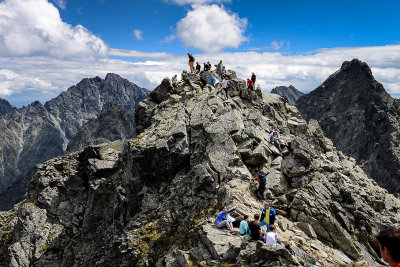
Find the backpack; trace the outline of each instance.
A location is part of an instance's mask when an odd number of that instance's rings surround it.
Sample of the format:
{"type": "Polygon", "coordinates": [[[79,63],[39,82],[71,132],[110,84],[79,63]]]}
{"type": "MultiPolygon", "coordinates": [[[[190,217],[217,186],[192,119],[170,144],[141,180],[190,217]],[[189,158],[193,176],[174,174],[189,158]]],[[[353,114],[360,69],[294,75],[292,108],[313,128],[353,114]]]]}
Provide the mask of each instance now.
{"type": "Polygon", "coordinates": [[[260,184],[266,184],[266,174],[264,173],[260,173],[257,179],[260,184]]]}

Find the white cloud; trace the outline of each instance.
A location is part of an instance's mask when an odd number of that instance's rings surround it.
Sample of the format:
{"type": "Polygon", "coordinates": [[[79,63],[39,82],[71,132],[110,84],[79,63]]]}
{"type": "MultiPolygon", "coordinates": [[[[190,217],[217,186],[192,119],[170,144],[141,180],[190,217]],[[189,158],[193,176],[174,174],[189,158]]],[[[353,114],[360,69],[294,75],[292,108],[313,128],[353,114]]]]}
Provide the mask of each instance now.
{"type": "Polygon", "coordinates": [[[166,0],[166,2],[174,3],[180,5],[201,5],[213,3],[217,3],[232,2],[229,0],[166,0]]]}
{"type": "Polygon", "coordinates": [[[78,25],[74,27],[63,22],[60,16],[58,9],[46,0],[6,0],[0,3],[0,56],[23,56],[37,54],[60,58],[73,57],[102,57],[106,55],[108,49],[104,42],[82,26],[78,25]]]}
{"type": "Polygon", "coordinates": [[[67,1],[65,0],[53,0],[54,3],[59,7],[64,10],[66,9],[66,7],[67,1]]]}
{"type": "Polygon", "coordinates": [[[52,84],[50,82],[44,81],[38,78],[33,78],[20,75],[11,70],[5,69],[0,69],[0,95],[4,96],[8,96],[12,94],[12,93],[16,93],[20,92],[24,90],[34,90],[41,91],[52,88],[52,84]]]}
{"type": "Polygon", "coordinates": [[[172,55],[168,53],[162,52],[145,52],[132,50],[118,49],[110,49],[109,51],[109,55],[111,56],[128,57],[137,58],[156,59],[160,59],[170,57],[172,57],[172,55]]]}
{"type": "MultiPolygon", "coordinates": [[[[276,52],[262,52],[211,53],[194,55],[197,61],[201,63],[208,61],[215,64],[222,59],[227,68],[235,70],[240,78],[249,78],[253,71],[257,76],[257,82],[265,93],[277,86],[291,84],[303,92],[311,91],[318,86],[334,72],[339,69],[343,61],[359,58],[370,66],[377,81],[382,83],[387,91],[396,97],[400,97],[400,45],[392,45],[390,46],[322,49],[299,55],[287,55],[276,52]]],[[[142,87],[152,90],[161,82],[164,77],[170,77],[174,74],[179,74],[184,70],[188,70],[186,54],[179,56],[163,53],[147,53],[138,51],[120,50],[113,50],[112,54],[127,57],[142,57],[140,61],[131,61],[105,58],[93,61],[74,59],[65,60],[48,57],[0,57],[0,66],[13,72],[0,72],[0,95],[5,96],[24,91],[27,99],[35,92],[46,92],[47,100],[79,82],[82,78],[99,76],[103,78],[110,72],[116,73],[142,87]],[[22,81],[18,80],[27,77],[22,81]]]]}
{"type": "Polygon", "coordinates": [[[215,52],[223,50],[225,48],[237,48],[242,42],[248,40],[244,35],[244,31],[247,25],[247,19],[241,19],[235,14],[230,13],[222,7],[215,5],[209,5],[207,6],[194,6],[192,10],[187,13],[186,17],[180,20],[177,24],[177,37],[183,41],[184,45],[188,47],[193,47],[206,52],[215,52]]]}
{"type": "Polygon", "coordinates": [[[143,40],[143,37],[142,36],[143,32],[142,31],[138,29],[134,29],[133,31],[134,35],[135,36],[137,40],[143,40]]]}

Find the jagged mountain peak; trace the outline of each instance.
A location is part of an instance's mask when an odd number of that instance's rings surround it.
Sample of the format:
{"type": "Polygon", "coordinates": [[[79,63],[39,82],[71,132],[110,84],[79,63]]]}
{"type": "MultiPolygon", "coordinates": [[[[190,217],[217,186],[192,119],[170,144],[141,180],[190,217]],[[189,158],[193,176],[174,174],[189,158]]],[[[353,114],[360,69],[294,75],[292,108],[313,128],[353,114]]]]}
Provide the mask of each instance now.
{"type": "Polygon", "coordinates": [[[382,84],[375,80],[367,63],[355,59],[343,63],[342,68],[333,74],[322,84],[314,90],[298,99],[296,104],[303,117],[307,120],[314,119],[318,121],[325,134],[333,141],[336,147],[348,155],[355,158],[367,174],[392,193],[400,192],[400,156],[398,148],[400,128],[399,122],[400,118],[400,106],[398,100],[392,98],[385,90],[382,84]]]}
{"type": "Polygon", "coordinates": [[[19,174],[23,174],[32,166],[54,157],[61,155],[65,150],[69,141],[86,122],[97,118],[105,106],[112,101],[119,103],[125,108],[127,114],[132,114],[137,104],[148,96],[148,91],[115,74],[110,74],[107,81],[99,77],[85,78],[75,85],[70,87],[58,96],[48,101],[43,105],[36,101],[27,106],[9,113],[0,122],[0,151],[6,151],[0,155],[0,193],[16,179],[19,174]]]}
{"type": "Polygon", "coordinates": [[[289,98],[288,99],[289,104],[294,104],[297,100],[297,99],[303,95],[305,94],[303,93],[297,89],[292,85],[288,86],[278,86],[271,90],[271,93],[277,94],[283,97],[289,98]]]}

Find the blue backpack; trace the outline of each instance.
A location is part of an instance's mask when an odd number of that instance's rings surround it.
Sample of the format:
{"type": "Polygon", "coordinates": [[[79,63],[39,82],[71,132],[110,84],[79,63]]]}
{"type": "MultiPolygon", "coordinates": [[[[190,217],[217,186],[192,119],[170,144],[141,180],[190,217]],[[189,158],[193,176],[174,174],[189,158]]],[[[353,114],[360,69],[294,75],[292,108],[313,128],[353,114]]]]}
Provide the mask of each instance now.
{"type": "Polygon", "coordinates": [[[258,177],[258,182],[261,184],[266,184],[266,174],[264,173],[260,173],[258,177]]]}

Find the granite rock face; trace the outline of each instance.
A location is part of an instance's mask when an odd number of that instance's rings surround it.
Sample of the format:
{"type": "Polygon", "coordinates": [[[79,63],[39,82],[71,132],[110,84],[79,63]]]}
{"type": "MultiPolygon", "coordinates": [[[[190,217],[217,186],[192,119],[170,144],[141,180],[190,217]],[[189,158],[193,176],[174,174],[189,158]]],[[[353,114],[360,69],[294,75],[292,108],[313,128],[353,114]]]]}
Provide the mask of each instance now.
{"type": "Polygon", "coordinates": [[[308,125],[293,106],[288,113],[278,95],[249,92],[244,81],[238,78],[230,81],[227,90],[216,90],[203,82],[200,76],[188,75],[184,73],[178,87],[166,90],[154,100],[150,98],[140,103],[135,112],[138,135],[135,139],[88,147],[82,151],[51,160],[41,165],[30,184],[26,200],[7,212],[0,212],[0,265],[13,266],[95,266],[216,266],[221,263],[239,266],[280,266],[313,264],[323,266],[343,266],[361,258],[376,264],[379,260],[373,234],[382,228],[391,225],[400,226],[399,200],[368,178],[355,161],[335,149],[314,120],[308,125]],[[213,222],[221,206],[239,206],[233,216],[261,213],[262,205],[256,195],[251,173],[255,167],[267,172],[266,198],[278,212],[277,221],[278,233],[285,240],[289,238],[294,240],[298,259],[295,263],[280,242],[276,247],[249,241],[246,237],[236,236],[215,228],[213,222]],[[266,140],[271,129],[280,130],[284,149],[281,153],[266,140]]]}
{"type": "Polygon", "coordinates": [[[2,116],[17,109],[16,107],[12,105],[6,100],[0,97],[0,116],[2,116]]]}
{"type": "Polygon", "coordinates": [[[66,152],[68,153],[81,150],[87,146],[100,144],[120,140],[125,140],[133,138],[136,136],[134,121],[132,114],[128,114],[122,105],[112,102],[110,102],[102,111],[96,119],[91,120],[82,126],[70,141],[69,141],[66,152]]]}
{"type": "Polygon", "coordinates": [[[110,102],[116,102],[123,106],[127,113],[131,115],[137,103],[147,97],[149,92],[122,78],[115,74],[108,74],[104,80],[98,77],[90,79],[84,79],[44,105],[37,101],[23,108],[8,113],[0,118],[0,159],[0,192],[6,190],[19,176],[25,173],[36,164],[40,163],[64,153],[68,143],[82,125],[98,116],[105,105],[110,102]]]}
{"type": "Polygon", "coordinates": [[[284,97],[288,98],[288,102],[290,105],[294,105],[295,103],[304,93],[295,88],[295,87],[291,85],[289,86],[279,86],[271,90],[271,93],[277,94],[283,97],[284,97]]]}
{"type": "Polygon", "coordinates": [[[368,65],[360,60],[345,61],[340,70],[331,75],[326,81],[317,88],[297,101],[296,105],[303,116],[307,120],[316,119],[327,137],[331,139],[336,147],[347,155],[353,157],[366,173],[391,193],[400,193],[400,138],[400,101],[391,97],[380,83],[375,80],[368,65]]]}

